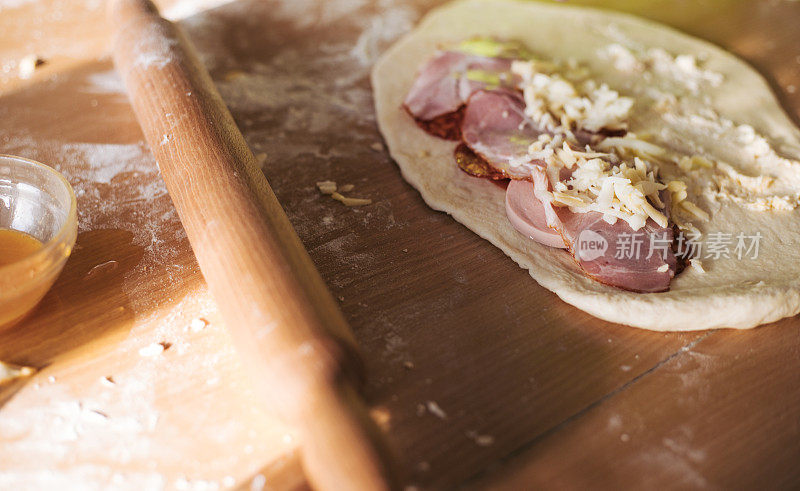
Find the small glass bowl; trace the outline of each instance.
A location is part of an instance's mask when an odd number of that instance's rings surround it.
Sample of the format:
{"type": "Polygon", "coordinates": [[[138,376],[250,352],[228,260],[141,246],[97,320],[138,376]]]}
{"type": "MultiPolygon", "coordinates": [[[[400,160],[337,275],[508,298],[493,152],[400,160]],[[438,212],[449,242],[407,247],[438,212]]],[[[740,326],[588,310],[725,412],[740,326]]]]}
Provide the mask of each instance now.
{"type": "Polygon", "coordinates": [[[19,261],[0,267],[0,330],[20,320],[39,303],[58,277],[75,244],[77,233],[76,199],[72,187],[62,175],[50,167],[29,159],[0,154],[0,229],[10,229],[26,233],[44,243],[40,249],[19,261]]]}

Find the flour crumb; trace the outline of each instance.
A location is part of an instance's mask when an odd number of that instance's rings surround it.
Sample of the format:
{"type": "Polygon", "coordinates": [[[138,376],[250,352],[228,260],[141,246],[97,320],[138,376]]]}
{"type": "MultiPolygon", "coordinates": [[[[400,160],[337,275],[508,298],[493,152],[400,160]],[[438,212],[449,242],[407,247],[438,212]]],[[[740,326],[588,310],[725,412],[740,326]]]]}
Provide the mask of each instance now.
{"type": "Polygon", "coordinates": [[[427,401],[426,406],[427,410],[432,414],[441,419],[447,419],[447,413],[434,401],[427,401]]]}
{"type": "Polygon", "coordinates": [[[140,356],[147,357],[151,357],[159,355],[165,351],[169,347],[169,343],[161,342],[155,343],[140,349],[138,352],[140,356]]]}
{"type": "Polygon", "coordinates": [[[624,433],[620,435],[620,440],[623,442],[627,442],[630,440],[630,436],[628,434],[624,433]]]}
{"type": "Polygon", "coordinates": [[[32,77],[34,73],[37,68],[45,63],[44,60],[36,55],[32,54],[27,56],[20,60],[18,67],[19,73],[19,77],[22,79],[28,79],[32,77]]]}
{"type": "Polygon", "coordinates": [[[414,363],[410,361],[405,361],[403,364],[404,368],[408,369],[409,370],[414,369],[415,367],[414,363]]]}
{"type": "Polygon", "coordinates": [[[263,167],[267,160],[267,154],[262,152],[255,155],[255,160],[258,167],[263,168],[263,167]]]}
{"type": "Polygon", "coordinates": [[[786,89],[789,94],[793,94],[795,93],[797,88],[796,87],[796,86],[791,84],[787,86],[786,89]]]}
{"type": "Polygon", "coordinates": [[[384,148],[383,144],[379,142],[375,142],[370,145],[370,148],[378,152],[380,152],[384,150],[384,148]]]}
{"type": "Polygon", "coordinates": [[[190,329],[191,331],[196,333],[202,331],[208,324],[208,322],[203,318],[196,318],[191,321],[190,325],[190,329]]]}
{"type": "Polygon", "coordinates": [[[620,370],[622,370],[624,372],[628,372],[630,371],[632,367],[628,365],[622,365],[621,367],[620,365],[620,370]]]}
{"type": "Polygon", "coordinates": [[[257,474],[252,480],[250,486],[250,491],[262,491],[266,484],[266,477],[262,474],[257,474]]]}
{"type": "Polygon", "coordinates": [[[479,446],[483,447],[487,447],[493,445],[495,440],[493,436],[489,435],[482,435],[475,431],[466,431],[466,436],[473,441],[479,446]]]}
{"type": "Polygon", "coordinates": [[[353,190],[355,186],[352,184],[346,184],[339,187],[338,191],[340,191],[344,193],[349,192],[353,190]]]}

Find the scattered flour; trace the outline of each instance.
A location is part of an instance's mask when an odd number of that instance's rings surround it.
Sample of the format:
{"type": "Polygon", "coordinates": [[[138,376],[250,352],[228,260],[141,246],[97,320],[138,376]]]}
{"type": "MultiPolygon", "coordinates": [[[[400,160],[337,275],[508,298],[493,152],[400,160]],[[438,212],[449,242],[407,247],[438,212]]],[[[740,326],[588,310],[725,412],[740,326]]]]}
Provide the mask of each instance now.
{"type": "Polygon", "coordinates": [[[180,20],[197,14],[203,11],[213,9],[225,4],[229,3],[234,0],[178,0],[161,11],[162,16],[173,21],[180,20]]]}
{"type": "Polygon", "coordinates": [[[117,72],[113,69],[107,71],[94,73],[90,74],[87,78],[87,87],[83,89],[85,93],[102,94],[125,94],[125,88],[124,83],[117,72]]]}
{"type": "Polygon", "coordinates": [[[61,154],[63,159],[70,163],[69,172],[83,180],[87,180],[94,184],[102,183],[109,184],[116,177],[126,173],[154,173],[155,169],[147,148],[143,142],[131,144],[105,144],[69,143],[61,145],[61,154]]]}
{"type": "Polygon", "coordinates": [[[471,431],[466,432],[466,436],[471,440],[477,445],[481,447],[488,447],[494,444],[495,441],[493,436],[486,434],[481,434],[476,431],[471,430],[471,431]]]}
{"type": "MultiPolygon", "coordinates": [[[[257,463],[279,451],[274,446],[286,429],[270,434],[271,428],[253,428],[254,422],[271,421],[256,404],[248,403],[252,393],[235,369],[239,364],[220,322],[210,322],[202,329],[193,329],[193,318],[218,319],[217,310],[207,291],[177,299],[165,298],[163,309],[142,309],[135,293],[130,299],[136,318],[127,338],[116,347],[130,366],[90,374],[87,384],[69,385],[60,374],[48,384],[35,380],[4,406],[0,426],[0,462],[14,471],[0,473],[0,488],[16,488],[21,482],[36,488],[70,489],[69,483],[81,482],[89,489],[109,486],[131,489],[195,488],[219,489],[237,481],[226,474],[246,459],[257,463]],[[218,381],[214,387],[196,394],[207,406],[192,417],[164,410],[159,403],[177,381],[218,381]],[[215,458],[202,464],[194,475],[171,476],[158,471],[178,464],[190,450],[181,435],[195,418],[204,430],[197,433],[205,447],[221,449],[215,458]],[[240,400],[241,415],[224,422],[214,418],[213,405],[219,396],[240,400]],[[169,356],[139,356],[140,349],[169,342],[169,356]],[[230,449],[231,441],[247,443],[242,449],[230,449]]],[[[313,210],[304,200],[319,199],[312,187],[305,195],[280,195],[286,183],[306,182],[309,169],[329,169],[356,159],[375,159],[377,138],[368,79],[371,61],[418,18],[416,9],[398,0],[317,2],[310,0],[272,2],[209,0],[179,0],[163,13],[181,21],[217,81],[220,90],[295,224],[317,229],[320,221],[292,210],[313,210]],[[245,45],[254,41],[253,52],[259,52],[264,42],[272,45],[269,57],[236,59],[226,48],[233,42],[245,45]],[[231,41],[224,26],[231,20],[251,23],[250,35],[231,41]],[[352,138],[331,141],[332,130],[352,129],[352,138]],[[222,75],[238,69],[244,75],[225,79],[222,75]]],[[[112,228],[129,232],[145,253],[122,287],[128,293],[133,293],[150,268],[173,269],[176,282],[186,273],[174,263],[177,247],[189,247],[154,160],[143,142],[64,141],[7,133],[0,136],[0,150],[46,162],[64,173],[77,192],[80,233],[112,228]]],[[[80,90],[87,94],[124,94],[124,87],[116,72],[106,69],[89,75],[80,90]]],[[[347,259],[349,277],[376,261],[370,254],[351,254],[352,243],[324,249],[347,259]]],[[[369,226],[396,226],[390,209],[376,205],[369,213],[353,210],[369,226]]],[[[386,352],[406,360],[403,339],[389,337],[386,352]]],[[[0,0],[0,10],[26,4],[29,0],[0,0]]],[[[437,403],[429,400],[427,410],[439,417],[447,417],[437,403]]],[[[166,59],[170,46],[164,46],[164,56],[139,62],[158,65],[166,59]]],[[[337,223],[331,214],[327,222],[333,226],[337,223]]]]}
{"type": "Polygon", "coordinates": [[[0,0],[0,11],[16,9],[28,4],[35,2],[37,0],[0,0]]]}
{"type": "Polygon", "coordinates": [[[165,351],[164,343],[153,343],[145,347],[139,349],[139,355],[145,357],[150,357],[159,355],[165,351]]]}
{"type": "Polygon", "coordinates": [[[661,446],[647,449],[641,452],[637,458],[641,463],[654,470],[658,470],[673,477],[673,482],[676,487],[682,487],[698,489],[707,487],[707,480],[696,467],[696,466],[704,461],[706,456],[705,451],[692,447],[692,431],[685,427],[677,428],[674,436],[664,438],[661,446]]]}
{"type": "Polygon", "coordinates": [[[430,413],[437,417],[441,419],[447,419],[447,413],[439,406],[437,402],[430,400],[426,402],[425,406],[430,413]]]}

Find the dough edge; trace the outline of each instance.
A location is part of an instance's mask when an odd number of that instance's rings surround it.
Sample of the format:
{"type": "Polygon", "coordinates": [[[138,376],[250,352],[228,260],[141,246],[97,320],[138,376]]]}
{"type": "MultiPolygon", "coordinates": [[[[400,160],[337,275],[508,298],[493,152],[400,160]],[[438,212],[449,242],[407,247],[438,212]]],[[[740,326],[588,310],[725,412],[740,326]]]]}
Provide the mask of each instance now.
{"type": "Polygon", "coordinates": [[[746,329],[797,314],[800,310],[800,288],[797,283],[789,285],[764,282],[759,285],[688,289],[657,294],[637,294],[602,285],[584,276],[566,254],[540,245],[522,236],[512,228],[505,215],[503,190],[487,181],[470,177],[459,170],[453,161],[452,152],[455,144],[426,135],[399,106],[419,65],[425,58],[418,55],[432,52],[436,45],[446,40],[457,40],[476,34],[518,37],[504,29],[494,29],[491,23],[481,32],[453,32],[442,27],[456,25],[462,15],[475,15],[475,9],[492,9],[492,20],[506,16],[537,18],[537,14],[557,12],[566,18],[588,16],[598,22],[615,24],[626,33],[646,31],[654,38],[680,38],[682,47],[691,46],[694,52],[710,53],[710,60],[738,73],[746,83],[744,89],[766,99],[772,105],[763,109],[774,124],[791,127],[790,133],[796,137],[797,131],[783,112],[765,80],[746,63],[712,44],[658,23],[627,14],[583,7],[500,0],[461,0],[442,6],[430,12],[417,27],[394,44],[374,66],[371,78],[378,124],[391,155],[398,165],[405,180],[418,190],[426,203],[435,210],[446,212],[459,222],[500,249],[521,267],[528,270],[533,279],[566,302],[600,319],[654,331],[690,331],[720,328],[746,329]]]}

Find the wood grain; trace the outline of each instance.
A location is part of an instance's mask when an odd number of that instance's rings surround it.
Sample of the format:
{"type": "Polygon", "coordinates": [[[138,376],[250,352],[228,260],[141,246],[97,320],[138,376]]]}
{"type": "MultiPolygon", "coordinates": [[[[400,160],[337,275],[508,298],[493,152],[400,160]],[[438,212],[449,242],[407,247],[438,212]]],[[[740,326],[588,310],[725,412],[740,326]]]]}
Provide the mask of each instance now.
{"type": "MultiPolygon", "coordinates": [[[[796,488],[798,473],[797,319],[790,319],[746,333],[654,334],[600,322],[561,303],[493,247],[447,217],[428,209],[383,151],[372,148],[381,141],[374,124],[367,78],[368,62],[435,2],[381,2],[346,10],[344,2],[304,3],[305,15],[291,8],[299,2],[240,0],[182,21],[253,152],[267,154],[263,171],[363,348],[369,405],[396,450],[409,483],[425,489],[551,487],[700,487],[741,487],[752,483],[771,488],[796,488]],[[323,178],[356,185],[354,193],[375,200],[372,206],[351,210],[318,194],[313,183],[323,178]],[[434,401],[447,415],[443,420],[426,409],[434,401]],[[492,436],[491,445],[478,445],[473,435],[492,436]]],[[[101,58],[108,39],[99,12],[77,2],[51,1],[1,13],[0,60],[10,62],[36,49],[50,61],[33,80],[0,84],[0,150],[44,160],[71,171],[80,190],[81,243],[50,298],[24,326],[0,334],[0,359],[46,367],[0,409],[0,439],[37,414],[60,416],[60,406],[76,400],[109,413],[108,426],[84,427],[82,441],[57,441],[34,433],[0,444],[0,469],[27,479],[47,470],[61,482],[73,476],[103,486],[116,475],[129,484],[156,478],[168,488],[197,481],[248,488],[262,476],[288,490],[302,485],[291,432],[255,401],[225,330],[167,196],[141,199],[137,186],[159,187],[153,156],[143,152],[140,171],[123,173],[108,182],[94,182],[89,168],[65,157],[65,148],[74,143],[137,145],[143,139],[123,94],[86,91],[112,67],[101,58]],[[130,431],[114,422],[159,414],[153,430],[130,431]],[[86,272],[109,259],[118,259],[119,267],[107,277],[84,281],[86,272]],[[159,357],[143,358],[137,350],[161,340],[174,344],[159,357]],[[209,326],[197,333],[183,330],[196,317],[207,318],[209,326]],[[117,376],[116,388],[99,389],[97,380],[107,375],[117,376]],[[147,403],[126,404],[128,392],[147,403]],[[121,460],[121,443],[134,451],[121,460]],[[66,453],[50,451],[43,441],[66,453]]],[[[575,2],[618,8],[668,23],[737,52],[766,75],[793,117],[798,116],[800,76],[796,1],[616,2],[575,2]]],[[[37,424],[59,427],[42,415],[37,424]]]]}
{"type": "Polygon", "coordinates": [[[109,5],[109,17],[114,27],[114,63],[124,80],[134,109],[201,268],[252,379],[268,404],[284,419],[296,425],[303,435],[302,454],[309,479],[318,489],[388,489],[388,470],[378,433],[356,393],[355,342],[341,314],[287,218],[209,76],[180,29],[160,16],[155,6],[147,0],[113,0],[109,5]]]}

